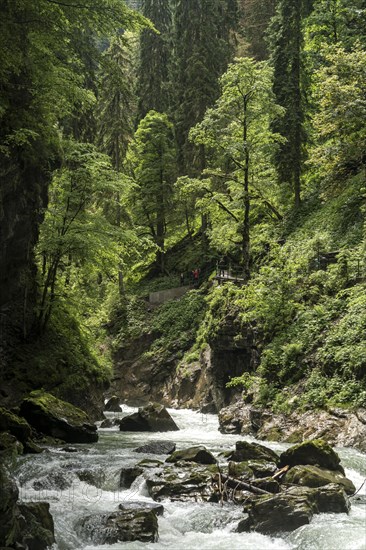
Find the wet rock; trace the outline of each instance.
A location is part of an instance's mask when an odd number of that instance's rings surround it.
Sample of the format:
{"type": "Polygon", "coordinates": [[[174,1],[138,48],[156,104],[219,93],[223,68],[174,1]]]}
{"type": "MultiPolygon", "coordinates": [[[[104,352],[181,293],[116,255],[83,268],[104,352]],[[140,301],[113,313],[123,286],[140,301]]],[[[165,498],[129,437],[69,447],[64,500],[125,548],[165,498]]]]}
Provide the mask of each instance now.
{"type": "Polygon", "coordinates": [[[23,445],[19,442],[15,436],[7,432],[0,432],[0,459],[5,460],[14,461],[17,456],[23,453],[23,445]]]}
{"type": "Polygon", "coordinates": [[[155,441],[151,441],[145,445],[141,446],[133,451],[139,453],[154,454],[169,454],[173,453],[176,449],[176,444],[169,441],[161,441],[157,440],[155,441]]]}
{"type": "Polygon", "coordinates": [[[330,470],[341,471],[344,473],[344,471],[340,464],[340,459],[337,453],[332,448],[332,447],[322,440],[313,440],[304,442],[288,449],[280,455],[280,467],[287,465],[291,466],[300,465],[316,465],[330,470]]]}
{"type": "Polygon", "coordinates": [[[69,488],[73,485],[74,477],[71,472],[66,472],[62,470],[55,469],[49,473],[33,482],[33,488],[40,491],[43,490],[53,490],[55,489],[60,490],[64,490],[69,488]]]}
{"type": "Polygon", "coordinates": [[[128,468],[124,468],[121,470],[120,479],[120,487],[125,488],[130,488],[135,479],[140,476],[143,472],[144,471],[142,467],[136,466],[134,467],[128,468]]]}
{"type": "Polygon", "coordinates": [[[45,550],[51,547],[55,542],[53,518],[49,511],[49,503],[45,502],[31,502],[18,505],[22,518],[21,522],[23,527],[22,531],[22,542],[28,550],[45,550]]]}
{"type": "Polygon", "coordinates": [[[201,464],[216,464],[216,460],[212,453],[203,446],[196,446],[185,449],[176,451],[170,456],[165,461],[169,463],[174,463],[182,461],[185,462],[193,462],[201,464]]]}
{"type": "Polygon", "coordinates": [[[94,487],[101,488],[105,482],[105,471],[101,468],[94,469],[80,469],[75,472],[80,481],[82,481],[94,487]]]}
{"type": "Polygon", "coordinates": [[[270,493],[279,493],[281,489],[281,485],[275,480],[271,477],[262,477],[264,478],[255,479],[251,481],[251,485],[258,488],[266,491],[270,493]]]}
{"type": "Polygon", "coordinates": [[[217,405],[213,402],[209,402],[211,403],[207,403],[201,406],[200,411],[203,414],[217,414],[218,410],[217,409],[217,405]]]}
{"type": "Polygon", "coordinates": [[[31,393],[28,398],[24,399],[21,405],[21,413],[32,426],[43,433],[70,443],[89,443],[98,441],[98,436],[95,425],[88,424],[88,418],[85,412],[64,401],[60,400],[49,394],[37,390],[31,393]]]}
{"type": "Polygon", "coordinates": [[[1,489],[0,508],[0,547],[12,546],[18,539],[20,530],[17,509],[17,501],[19,494],[17,486],[5,466],[0,463],[0,485],[1,489]]]}
{"type": "Polygon", "coordinates": [[[251,424],[249,416],[249,407],[241,403],[237,403],[221,409],[219,412],[219,430],[221,433],[234,434],[246,433],[248,434],[252,433],[251,424]]]}
{"type": "Polygon", "coordinates": [[[213,475],[217,473],[217,466],[212,466],[190,465],[186,464],[186,466],[178,467],[177,466],[167,467],[147,477],[146,482],[149,494],[154,500],[160,501],[166,497],[173,501],[189,501],[198,502],[217,501],[216,491],[212,482],[213,475]]]}
{"type": "Polygon", "coordinates": [[[262,445],[254,443],[250,443],[246,441],[237,441],[236,444],[236,450],[231,453],[230,459],[237,462],[241,462],[249,460],[262,460],[270,462],[277,464],[279,463],[279,456],[275,452],[268,448],[262,445]]]}
{"type": "Polygon", "coordinates": [[[252,503],[248,510],[248,517],[241,521],[238,526],[238,532],[251,531],[256,531],[268,535],[273,535],[282,531],[292,531],[304,525],[309,524],[315,512],[317,511],[314,496],[306,492],[294,494],[288,492],[284,492],[271,496],[262,496],[254,501],[252,503]]]}
{"type": "Polygon", "coordinates": [[[138,412],[123,418],[120,422],[120,431],[139,431],[158,432],[175,431],[180,430],[164,406],[156,403],[150,403],[149,405],[139,408],[138,412]]]}
{"type": "Polygon", "coordinates": [[[265,460],[250,460],[246,462],[248,466],[253,472],[255,478],[264,478],[269,476],[273,476],[277,469],[277,465],[273,462],[269,462],[265,460]]]}
{"type": "Polygon", "coordinates": [[[341,473],[338,471],[331,470],[311,465],[299,465],[291,468],[286,474],[284,479],[286,483],[310,487],[321,487],[330,484],[335,484],[343,488],[347,494],[353,494],[356,490],[353,483],[341,473]]]}
{"type": "Polygon", "coordinates": [[[24,444],[24,453],[27,454],[38,454],[43,452],[44,450],[45,449],[41,447],[31,439],[28,439],[24,444]]]}
{"type": "Polygon", "coordinates": [[[62,447],[62,449],[64,452],[73,453],[77,453],[78,451],[78,449],[74,447],[70,446],[66,446],[62,447]]]}
{"type": "Polygon", "coordinates": [[[105,404],[104,406],[104,410],[110,412],[116,412],[120,413],[122,410],[122,408],[120,404],[120,400],[121,399],[116,396],[112,396],[105,404]]]}
{"type": "Polygon", "coordinates": [[[121,425],[120,424],[121,420],[116,418],[112,419],[108,419],[103,420],[100,426],[100,428],[104,428],[102,429],[109,428],[110,428],[121,425]]]}
{"type": "Polygon", "coordinates": [[[247,462],[238,462],[230,461],[228,465],[228,476],[239,480],[246,481],[250,480],[254,478],[254,474],[253,470],[249,467],[247,462]]]}
{"type": "Polygon", "coordinates": [[[150,469],[159,467],[163,465],[163,462],[159,460],[155,459],[143,459],[136,465],[144,468],[150,468],[150,469]]]}
{"type": "Polygon", "coordinates": [[[119,504],[118,508],[121,510],[145,510],[152,511],[158,516],[162,516],[164,513],[164,506],[161,504],[139,501],[126,501],[119,504]]]}
{"type": "Polygon", "coordinates": [[[350,502],[344,489],[340,485],[336,484],[330,484],[322,487],[316,490],[316,501],[319,513],[348,513],[350,509],[350,502]]]}
{"type": "Polygon", "coordinates": [[[122,510],[105,514],[94,514],[86,517],[79,521],[76,526],[76,531],[82,538],[95,544],[114,544],[118,542],[136,541],[147,542],[156,542],[158,538],[158,527],[157,516],[153,511],[144,509],[139,509],[135,510],[122,510]]]}
{"type": "Polygon", "coordinates": [[[23,443],[29,439],[31,435],[31,427],[25,419],[20,417],[12,412],[0,406],[0,431],[6,431],[10,433],[16,437],[19,441],[23,443]]]}

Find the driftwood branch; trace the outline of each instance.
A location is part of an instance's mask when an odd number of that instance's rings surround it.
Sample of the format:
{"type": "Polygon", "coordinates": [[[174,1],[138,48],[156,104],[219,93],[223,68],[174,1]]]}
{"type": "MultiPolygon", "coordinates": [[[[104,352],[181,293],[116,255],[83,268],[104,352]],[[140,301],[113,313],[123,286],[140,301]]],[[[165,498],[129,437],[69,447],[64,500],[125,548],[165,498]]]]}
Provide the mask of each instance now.
{"type": "Polygon", "coordinates": [[[219,483],[223,483],[229,487],[238,490],[243,490],[251,492],[255,494],[261,494],[271,495],[272,493],[254,486],[249,483],[244,482],[233,478],[231,478],[222,474],[218,473],[213,476],[213,481],[219,483]]]}

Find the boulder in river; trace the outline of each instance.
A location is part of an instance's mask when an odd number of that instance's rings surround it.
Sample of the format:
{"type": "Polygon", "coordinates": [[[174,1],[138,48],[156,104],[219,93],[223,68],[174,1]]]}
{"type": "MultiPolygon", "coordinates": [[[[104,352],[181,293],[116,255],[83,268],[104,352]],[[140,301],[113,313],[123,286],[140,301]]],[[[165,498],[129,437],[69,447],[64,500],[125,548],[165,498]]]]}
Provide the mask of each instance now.
{"type": "Polygon", "coordinates": [[[134,467],[127,468],[123,468],[121,471],[120,478],[120,487],[123,488],[130,488],[132,484],[143,472],[143,468],[138,466],[134,466],[134,467]]]}
{"type": "Polygon", "coordinates": [[[340,471],[344,474],[344,470],[340,464],[340,458],[331,446],[321,439],[306,441],[291,447],[280,455],[280,462],[279,466],[282,467],[287,465],[291,466],[300,465],[315,465],[329,470],[340,471]]]}
{"type": "Polygon", "coordinates": [[[49,511],[50,505],[46,502],[29,502],[25,503],[20,503],[18,506],[21,516],[22,534],[22,544],[29,550],[46,550],[52,546],[55,542],[53,518],[49,511]]]}
{"type": "Polygon", "coordinates": [[[175,431],[180,430],[164,406],[156,403],[151,403],[146,406],[139,408],[137,413],[124,417],[120,422],[120,431],[135,431],[140,432],[144,431],[151,432],[160,432],[175,431]]]}
{"type": "Polygon", "coordinates": [[[158,471],[148,472],[146,482],[149,494],[154,500],[159,501],[163,499],[168,498],[173,501],[204,502],[212,501],[217,502],[217,494],[212,481],[213,476],[217,473],[217,465],[211,465],[207,466],[195,464],[181,463],[180,467],[175,465],[166,467],[158,471]]]}
{"type": "Polygon", "coordinates": [[[120,542],[136,541],[147,542],[156,542],[158,538],[158,526],[157,515],[152,510],[142,509],[126,509],[104,514],[94,514],[86,517],[79,521],[76,526],[76,530],[79,535],[86,540],[91,542],[96,545],[113,544],[120,542]]]}
{"type": "Polygon", "coordinates": [[[314,514],[317,510],[315,500],[313,494],[306,491],[294,493],[284,492],[273,495],[268,495],[262,496],[252,501],[251,505],[248,511],[248,517],[244,519],[238,524],[238,532],[251,531],[256,531],[268,535],[273,535],[282,531],[292,531],[304,525],[309,524],[314,514]]]}
{"type": "Polygon", "coordinates": [[[153,454],[169,454],[173,453],[176,449],[176,444],[172,442],[168,441],[160,440],[154,440],[144,445],[134,449],[134,452],[140,453],[153,454]]]}
{"type": "Polygon", "coordinates": [[[216,460],[212,453],[203,446],[196,446],[185,449],[176,451],[165,460],[169,463],[174,463],[182,461],[185,462],[193,462],[201,464],[216,464],[216,460]]]}
{"type": "Polygon", "coordinates": [[[70,443],[89,443],[98,441],[98,436],[96,426],[88,423],[88,417],[86,413],[80,409],[47,393],[38,390],[32,392],[28,397],[24,399],[21,405],[21,413],[31,426],[43,433],[70,443]]]}
{"type": "Polygon", "coordinates": [[[120,404],[120,398],[116,396],[112,396],[112,397],[108,399],[104,406],[104,410],[110,412],[114,412],[121,413],[122,408],[120,404]]]}
{"type": "Polygon", "coordinates": [[[158,516],[162,516],[164,513],[164,506],[161,504],[148,502],[138,501],[125,501],[119,504],[118,508],[121,510],[147,510],[152,511],[158,516]]]}
{"type": "Polygon", "coordinates": [[[229,457],[231,461],[241,462],[249,460],[262,460],[273,463],[278,464],[279,462],[279,456],[273,451],[267,447],[256,443],[250,443],[247,441],[237,441],[236,444],[236,450],[232,452],[229,457]]]}
{"type": "Polygon", "coordinates": [[[309,487],[321,487],[330,484],[336,484],[345,490],[348,495],[354,494],[356,490],[354,484],[339,471],[331,470],[312,465],[298,465],[289,469],[285,476],[285,482],[291,484],[309,487]]]}
{"type": "Polygon", "coordinates": [[[20,417],[9,410],[2,407],[0,407],[0,432],[5,431],[9,432],[17,438],[21,443],[25,443],[29,439],[31,435],[31,427],[25,419],[20,417]]]}

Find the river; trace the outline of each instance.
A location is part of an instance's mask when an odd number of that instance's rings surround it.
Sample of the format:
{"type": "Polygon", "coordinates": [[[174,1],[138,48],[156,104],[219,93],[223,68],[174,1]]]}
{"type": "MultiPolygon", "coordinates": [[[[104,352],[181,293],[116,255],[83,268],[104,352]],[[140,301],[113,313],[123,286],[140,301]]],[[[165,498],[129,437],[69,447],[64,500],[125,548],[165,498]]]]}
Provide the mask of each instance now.
{"type": "MultiPolygon", "coordinates": [[[[187,410],[169,410],[181,431],[161,434],[139,433],[123,433],[116,429],[99,429],[99,442],[89,445],[75,445],[79,452],[69,452],[59,449],[53,449],[38,455],[27,455],[20,458],[16,472],[21,498],[26,501],[43,500],[50,502],[54,523],[58,550],[260,550],[366,550],[366,486],[362,488],[357,499],[352,497],[352,507],[349,514],[321,514],[314,517],[312,523],[283,536],[274,538],[254,533],[235,533],[235,527],[242,516],[241,507],[231,504],[185,503],[164,501],[164,516],[159,517],[159,541],[155,543],[131,542],[100,546],[89,546],[76,536],[74,526],[77,519],[97,512],[109,512],[117,509],[118,503],[127,500],[152,501],[148,496],[143,479],[139,477],[129,490],[118,489],[121,468],[132,466],[141,460],[153,456],[133,453],[133,449],[153,439],[172,440],[177,444],[177,449],[199,444],[203,444],[215,454],[234,448],[235,441],[243,439],[255,442],[254,438],[220,434],[218,430],[218,420],[216,415],[207,415],[187,410]],[[99,488],[78,479],[74,472],[82,470],[92,471],[99,488]],[[70,486],[57,489],[48,487],[47,480],[49,475],[66,481],[70,486]]],[[[358,489],[366,477],[366,461],[364,455],[352,449],[338,449],[347,475],[358,489]]],[[[275,451],[282,451],[287,445],[273,443],[265,443],[275,451]]],[[[121,417],[136,410],[124,406],[121,417]]],[[[105,413],[109,417],[114,417],[113,413],[105,413]]]]}

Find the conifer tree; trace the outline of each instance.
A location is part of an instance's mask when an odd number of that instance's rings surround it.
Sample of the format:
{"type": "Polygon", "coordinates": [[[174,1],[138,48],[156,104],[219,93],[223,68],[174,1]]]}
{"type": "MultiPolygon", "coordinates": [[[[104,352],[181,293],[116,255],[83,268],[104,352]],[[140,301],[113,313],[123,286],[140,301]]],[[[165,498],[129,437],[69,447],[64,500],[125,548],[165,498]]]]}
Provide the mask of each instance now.
{"type": "Polygon", "coordinates": [[[165,269],[165,240],[167,232],[167,216],[173,193],[173,184],[176,174],[176,153],[173,126],[166,115],[151,110],[140,123],[130,147],[127,159],[131,175],[136,185],[132,192],[132,200],[134,204],[134,212],[136,224],[147,228],[157,248],[156,262],[161,274],[165,269]]]}
{"type": "Polygon", "coordinates": [[[234,25],[236,14],[236,1],[230,0],[175,0],[175,31],[174,40],[175,62],[175,107],[174,111],[176,125],[180,172],[195,175],[199,174],[204,167],[204,147],[197,149],[188,141],[189,130],[202,119],[207,108],[212,105],[219,95],[219,86],[218,79],[225,70],[231,55],[230,42],[230,32],[234,25]]]}
{"type": "Polygon", "coordinates": [[[290,186],[293,194],[295,207],[299,207],[301,200],[301,179],[304,157],[304,146],[306,139],[306,135],[304,127],[305,111],[305,95],[304,91],[305,73],[302,54],[303,50],[303,18],[311,8],[309,0],[280,0],[277,7],[277,12],[271,23],[270,35],[271,57],[274,69],[274,83],[273,88],[278,104],[286,108],[286,115],[283,120],[275,123],[274,129],[287,139],[281,147],[276,157],[279,181],[290,186]]]}
{"type": "Polygon", "coordinates": [[[171,51],[171,44],[170,39],[171,33],[172,17],[169,0],[143,0],[141,9],[143,14],[152,21],[158,33],[150,29],[144,29],[141,34],[140,43],[140,60],[138,74],[137,92],[139,97],[138,114],[138,120],[143,119],[150,110],[155,110],[159,112],[167,112],[170,101],[170,94],[169,75],[171,51]]]}

